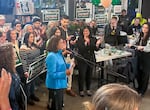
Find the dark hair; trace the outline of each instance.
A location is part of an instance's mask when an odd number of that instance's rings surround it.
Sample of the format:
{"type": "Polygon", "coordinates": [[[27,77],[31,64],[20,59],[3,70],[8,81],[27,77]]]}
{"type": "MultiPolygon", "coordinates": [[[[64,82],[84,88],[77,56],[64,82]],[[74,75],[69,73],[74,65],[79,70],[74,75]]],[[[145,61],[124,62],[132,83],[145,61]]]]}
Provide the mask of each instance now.
{"type": "Polygon", "coordinates": [[[13,47],[11,43],[6,43],[1,45],[0,46],[0,70],[1,72],[2,68],[5,68],[8,72],[13,73],[15,73],[15,61],[13,57],[14,57],[14,52],[13,47]]]}
{"type": "Polygon", "coordinates": [[[116,16],[112,16],[111,20],[112,19],[118,20],[117,19],[117,17],[116,16]]]}
{"type": "Polygon", "coordinates": [[[84,37],[83,32],[85,29],[88,29],[90,33],[89,36],[90,37],[92,37],[92,32],[90,27],[88,26],[84,26],[80,32],[80,34],[83,38],[84,37]]]}
{"type": "Polygon", "coordinates": [[[137,16],[134,20],[138,19],[140,22],[140,18],[138,17],[137,16]]]}
{"type": "Polygon", "coordinates": [[[48,45],[46,49],[48,52],[55,52],[56,53],[58,51],[57,47],[60,40],[62,39],[61,36],[57,36],[53,35],[50,39],[48,43],[48,45]]]}
{"type": "Polygon", "coordinates": [[[59,26],[55,27],[54,26],[51,30],[50,35],[49,37],[53,37],[51,36],[55,35],[56,31],[59,30],[61,31],[59,26]]]}
{"type": "MultiPolygon", "coordinates": [[[[28,42],[29,36],[34,33],[29,32],[26,32],[24,36],[24,40],[23,43],[28,47],[29,47],[28,42]]],[[[37,48],[36,44],[34,44],[34,42],[30,45],[36,47],[37,48]]]]}
{"type": "MultiPolygon", "coordinates": [[[[148,33],[145,37],[144,40],[148,40],[148,39],[150,36],[150,27],[149,23],[145,23],[141,26],[146,25],[148,26],[148,33]]],[[[143,36],[144,34],[142,31],[140,36],[143,36]]]]}
{"type": "Polygon", "coordinates": [[[126,12],[125,8],[124,10],[123,8],[121,12],[126,12]]]}
{"type": "Polygon", "coordinates": [[[14,28],[17,24],[21,24],[22,25],[20,21],[15,21],[17,22],[14,22],[13,26],[14,28]]]}
{"type": "Polygon", "coordinates": [[[69,19],[69,16],[65,15],[64,14],[61,18],[61,20],[64,19],[69,19]]]}
{"type": "MultiPolygon", "coordinates": [[[[7,38],[8,42],[11,42],[11,32],[14,31],[15,31],[15,29],[12,29],[8,30],[7,34],[7,38]]],[[[17,34],[17,33],[16,32],[16,34],[17,34]]]]}
{"type": "Polygon", "coordinates": [[[36,16],[37,17],[33,17],[32,22],[33,23],[38,21],[41,22],[41,21],[40,17],[36,16]]]}

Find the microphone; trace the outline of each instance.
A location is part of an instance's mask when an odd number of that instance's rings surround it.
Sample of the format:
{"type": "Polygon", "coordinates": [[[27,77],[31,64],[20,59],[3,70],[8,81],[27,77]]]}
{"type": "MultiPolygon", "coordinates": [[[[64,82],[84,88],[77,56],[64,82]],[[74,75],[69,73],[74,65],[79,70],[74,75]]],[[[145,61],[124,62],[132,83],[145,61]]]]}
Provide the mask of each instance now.
{"type": "Polygon", "coordinates": [[[73,49],[67,48],[65,49],[71,52],[72,50],[73,49]]]}
{"type": "Polygon", "coordinates": [[[71,52],[72,52],[74,56],[80,59],[85,61],[88,65],[98,65],[96,63],[89,60],[85,58],[80,54],[73,50],[69,48],[66,49],[71,52]]]}
{"type": "Polygon", "coordinates": [[[69,51],[73,54],[79,54],[73,50],[69,48],[67,48],[65,49],[69,51]]]}

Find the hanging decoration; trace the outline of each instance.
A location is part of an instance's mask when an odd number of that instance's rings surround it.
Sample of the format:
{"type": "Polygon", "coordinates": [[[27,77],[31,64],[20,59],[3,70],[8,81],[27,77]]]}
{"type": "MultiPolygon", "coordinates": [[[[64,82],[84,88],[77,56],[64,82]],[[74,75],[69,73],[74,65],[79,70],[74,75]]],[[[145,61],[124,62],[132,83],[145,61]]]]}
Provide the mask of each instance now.
{"type": "Polygon", "coordinates": [[[121,1],[119,0],[112,0],[112,5],[121,5],[121,1]]]}
{"type": "Polygon", "coordinates": [[[92,0],[92,4],[96,6],[98,6],[99,5],[101,0],[92,0]]]}
{"type": "Polygon", "coordinates": [[[104,8],[107,8],[111,5],[112,1],[113,0],[101,0],[101,3],[104,8]]]}

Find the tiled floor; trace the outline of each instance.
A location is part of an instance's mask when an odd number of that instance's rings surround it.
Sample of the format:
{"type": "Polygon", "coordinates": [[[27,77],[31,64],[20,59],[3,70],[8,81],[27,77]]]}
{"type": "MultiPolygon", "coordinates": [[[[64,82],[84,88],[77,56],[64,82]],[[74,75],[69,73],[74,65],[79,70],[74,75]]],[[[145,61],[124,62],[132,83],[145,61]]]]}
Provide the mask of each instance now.
{"type": "Polygon", "coordinates": [[[149,88],[142,100],[142,102],[141,109],[139,110],[150,110],[150,85],[149,83],[149,88]]]}

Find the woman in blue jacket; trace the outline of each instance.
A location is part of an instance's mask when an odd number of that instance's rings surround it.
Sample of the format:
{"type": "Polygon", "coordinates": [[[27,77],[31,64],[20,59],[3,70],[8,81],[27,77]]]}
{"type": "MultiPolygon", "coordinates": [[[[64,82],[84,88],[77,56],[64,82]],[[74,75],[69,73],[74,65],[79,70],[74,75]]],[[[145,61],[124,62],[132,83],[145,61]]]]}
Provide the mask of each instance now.
{"type": "Polygon", "coordinates": [[[52,36],[49,42],[47,47],[47,51],[49,52],[46,58],[47,75],[46,76],[46,86],[49,90],[51,92],[51,96],[52,100],[51,110],[62,110],[63,96],[63,91],[67,86],[67,75],[71,74],[70,73],[70,70],[68,69],[70,65],[65,63],[64,56],[63,58],[62,51],[66,49],[66,44],[64,40],[60,37],[52,36]]]}

